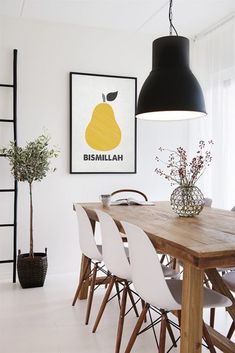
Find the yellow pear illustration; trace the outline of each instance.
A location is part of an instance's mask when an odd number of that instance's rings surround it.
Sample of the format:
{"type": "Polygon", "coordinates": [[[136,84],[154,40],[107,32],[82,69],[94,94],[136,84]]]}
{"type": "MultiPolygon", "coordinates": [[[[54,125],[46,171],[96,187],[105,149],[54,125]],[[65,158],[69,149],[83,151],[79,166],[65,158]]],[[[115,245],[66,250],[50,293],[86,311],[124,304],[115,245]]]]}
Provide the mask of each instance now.
{"type": "Polygon", "coordinates": [[[102,94],[103,102],[95,106],[92,115],[91,119],[86,129],[85,136],[86,141],[88,145],[92,148],[96,150],[103,151],[108,151],[113,149],[117,147],[121,140],[121,131],[116,121],[114,112],[110,104],[106,103],[106,101],[113,101],[117,96],[118,92],[112,92],[108,93],[106,99],[104,94],[102,94]]]}

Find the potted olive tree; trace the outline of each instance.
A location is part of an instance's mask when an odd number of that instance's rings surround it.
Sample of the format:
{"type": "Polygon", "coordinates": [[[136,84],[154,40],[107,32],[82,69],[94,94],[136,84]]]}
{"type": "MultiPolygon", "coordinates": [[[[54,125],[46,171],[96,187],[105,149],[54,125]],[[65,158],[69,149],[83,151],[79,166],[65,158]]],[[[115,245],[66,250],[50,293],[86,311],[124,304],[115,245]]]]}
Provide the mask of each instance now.
{"type": "Polygon", "coordinates": [[[12,174],[17,181],[24,182],[28,182],[29,188],[29,202],[30,222],[29,233],[30,237],[29,248],[29,253],[22,254],[19,250],[17,265],[18,276],[20,283],[23,288],[30,288],[43,286],[45,280],[47,269],[47,252],[45,248],[45,253],[38,253],[34,252],[33,235],[33,198],[32,189],[34,181],[41,181],[47,174],[50,170],[50,160],[54,157],[58,157],[58,150],[49,147],[49,137],[43,134],[34,140],[27,143],[25,147],[16,146],[15,142],[10,142],[10,148],[1,148],[0,153],[4,155],[9,161],[12,174]]]}

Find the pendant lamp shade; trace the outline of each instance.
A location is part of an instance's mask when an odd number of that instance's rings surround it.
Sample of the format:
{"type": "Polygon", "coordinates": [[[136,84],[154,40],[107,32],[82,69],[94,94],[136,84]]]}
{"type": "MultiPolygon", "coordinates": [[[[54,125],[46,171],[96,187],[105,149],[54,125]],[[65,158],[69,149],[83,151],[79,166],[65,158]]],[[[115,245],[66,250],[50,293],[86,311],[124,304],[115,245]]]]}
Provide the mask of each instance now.
{"type": "Polygon", "coordinates": [[[167,36],[156,39],[153,43],[152,70],[144,83],[139,95],[137,111],[137,117],[142,119],[153,120],[181,120],[201,117],[206,115],[206,109],[202,90],[198,81],[191,71],[189,65],[189,40],[181,36],[167,36]]]}

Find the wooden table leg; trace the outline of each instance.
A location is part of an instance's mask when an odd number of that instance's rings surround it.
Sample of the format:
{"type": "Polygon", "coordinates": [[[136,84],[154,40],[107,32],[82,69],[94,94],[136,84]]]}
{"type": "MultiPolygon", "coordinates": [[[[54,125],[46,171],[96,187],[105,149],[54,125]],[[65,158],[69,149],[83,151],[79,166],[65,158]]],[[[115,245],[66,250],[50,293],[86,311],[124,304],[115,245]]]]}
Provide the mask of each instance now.
{"type": "MultiPolygon", "coordinates": [[[[82,256],[80,270],[80,280],[86,267],[88,262],[90,262],[89,266],[88,267],[87,273],[90,273],[91,269],[91,260],[83,254],[82,256]]],[[[88,278],[87,280],[84,281],[78,298],[81,300],[83,299],[87,299],[89,286],[90,282],[88,278]]],[[[93,231],[94,234],[95,232],[95,226],[96,222],[95,221],[90,219],[91,224],[93,231]]]]}
{"type": "MultiPolygon", "coordinates": [[[[88,268],[87,272],[88,274],[91,270],[91,260],[83,254],[82,255],[80,270],[80,281],[83,274],[85,269],[86,269],[88,263],[88,268]]],[[[85,299],[87,299],[88,293],[89,283],[89,279],[86,279],[83,283],[78,297],[80,300],[85,299]]]]}
{"type": "Polygon", "coordinates": [[[181,338],[180,353],[201,353],[202,329],[202,318],[203,296],[203,271],[195,267],[188,263],[184,263],[183,284],[182,302],[181,323],[181,338]]]}

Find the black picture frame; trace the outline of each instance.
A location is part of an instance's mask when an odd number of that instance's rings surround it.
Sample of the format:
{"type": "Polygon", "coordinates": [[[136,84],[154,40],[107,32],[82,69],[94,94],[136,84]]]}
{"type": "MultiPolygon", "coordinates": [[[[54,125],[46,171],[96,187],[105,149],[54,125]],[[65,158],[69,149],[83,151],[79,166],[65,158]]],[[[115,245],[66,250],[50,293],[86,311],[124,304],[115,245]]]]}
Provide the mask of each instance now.
{"type": "Polygon", "coordinates": [[[69,72],[70,101],[70,174],[136,174],[136,133],[137,125],[136,118],[137,86],[137,78],[133,77],[75,72],[69,72]]]}

